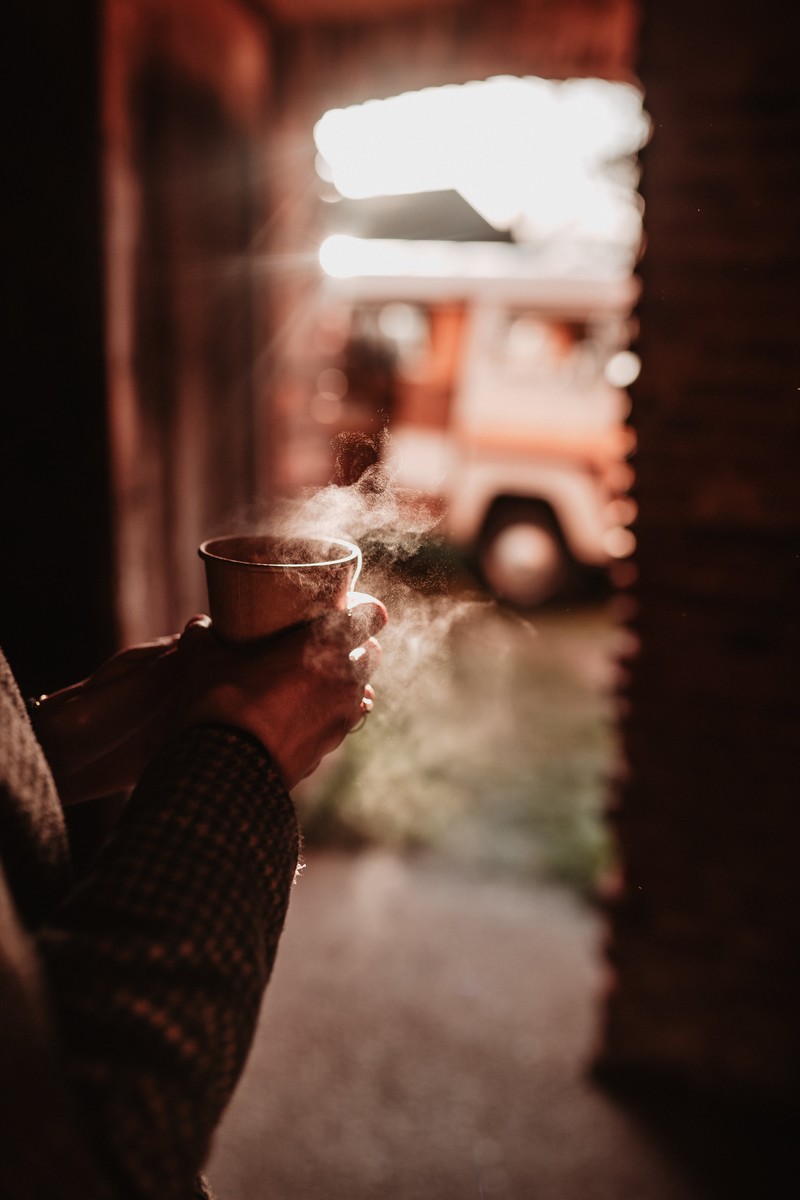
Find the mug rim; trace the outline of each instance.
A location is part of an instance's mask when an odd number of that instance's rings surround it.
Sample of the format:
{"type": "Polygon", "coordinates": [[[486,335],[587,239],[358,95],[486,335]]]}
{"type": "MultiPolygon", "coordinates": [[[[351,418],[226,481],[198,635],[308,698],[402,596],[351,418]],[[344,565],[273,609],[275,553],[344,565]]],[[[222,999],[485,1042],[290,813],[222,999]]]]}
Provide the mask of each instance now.
{"type": "Polygon", "coordinates": [[[360,548],[354,543],[340,537],[321,534],[265,535],[231,534],[204,540],[198,547],[198,555],[205,561],[232,564],[254,570],[279,570],[283,569],[304,570],[341,565],[360,560],[361,554],[360,548]],[[300,562],[256,562],[222,553],[216,552],[224,543],[240,542],[248,540],[275,541],[274,542],[304,540],[311,542],[325,542],[330,546],[340,547],[348,551],[340,557],[300,562]]]}

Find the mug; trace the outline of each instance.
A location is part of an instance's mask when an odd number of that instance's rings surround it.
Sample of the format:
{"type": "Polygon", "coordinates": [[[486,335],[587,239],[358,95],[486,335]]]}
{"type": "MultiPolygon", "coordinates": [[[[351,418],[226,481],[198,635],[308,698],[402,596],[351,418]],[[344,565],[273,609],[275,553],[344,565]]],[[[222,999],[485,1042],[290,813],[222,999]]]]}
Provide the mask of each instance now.
{"type": "Polygon", "coordinates": [[[260,535],[230,535],[203,541],[198,550],[205,564],[210,614],[218,634],[230,644],[241,644],[262,639],[287,628],[309,622],[333,609],[345,610],[347,603],[347,593],[352,590],[361,570],[361,550],[353,543],[332,536],[299,534],[290,536],[260,535]]]}

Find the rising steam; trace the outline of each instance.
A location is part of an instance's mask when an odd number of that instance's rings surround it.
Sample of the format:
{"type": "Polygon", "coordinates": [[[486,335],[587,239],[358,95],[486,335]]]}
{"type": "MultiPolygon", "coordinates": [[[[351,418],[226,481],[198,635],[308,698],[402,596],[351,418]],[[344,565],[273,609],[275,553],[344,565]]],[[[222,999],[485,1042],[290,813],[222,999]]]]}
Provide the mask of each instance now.
{"type": "Polygon", "coordinates": [[[398,486],[391,470],[383,461],[368,466],[356,481],[346,486],[332,485],[280,501],[276,506],[270,524],[279,536],[322,534],[343,538],[360,544],[367,560],[371,556],[397,563],[413,557],[430,537],[441,519],[441,510],[433,511],[417,493],[398,486]]]}

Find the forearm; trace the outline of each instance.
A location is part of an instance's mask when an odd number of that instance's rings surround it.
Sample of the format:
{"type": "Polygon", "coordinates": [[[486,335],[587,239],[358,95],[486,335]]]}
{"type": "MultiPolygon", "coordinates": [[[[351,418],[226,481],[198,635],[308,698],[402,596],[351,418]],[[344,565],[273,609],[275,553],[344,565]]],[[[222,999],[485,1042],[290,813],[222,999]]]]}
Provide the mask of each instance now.
{"type": "Polygon", "coordinates": [[[265,751],[247,737],[232,729],[198,727],[185,732],[156,755],[132,796],[118,830],[92,870],[41,933],[40,944],[65,1051],[66,1065],[104,1164],[130,1196],[182,1200],[207,1154],[211,1135],[239,1077],[253,1034],[263,991],[272,967],[298,859],[297,827],[291,802],[265,751]]]}

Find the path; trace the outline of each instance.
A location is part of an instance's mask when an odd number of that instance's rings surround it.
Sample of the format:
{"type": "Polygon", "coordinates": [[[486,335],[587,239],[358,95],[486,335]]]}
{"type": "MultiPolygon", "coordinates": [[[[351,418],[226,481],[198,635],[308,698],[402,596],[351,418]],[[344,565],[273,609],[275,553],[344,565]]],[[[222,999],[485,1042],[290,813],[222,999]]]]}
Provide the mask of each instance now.
{"type": "Polygon", "coordinates": [[[566,891],[471,876],[438,862],[407,860],[382,850],[349,855],[314,851],[293,895],[287,926],[249,1067],[221,1129],[209,1175],[223,1200],[600,1200],[693,1200],[698,1195],[629,1115],[587,1079],[603,988],[600,921],[566,891]]]}

